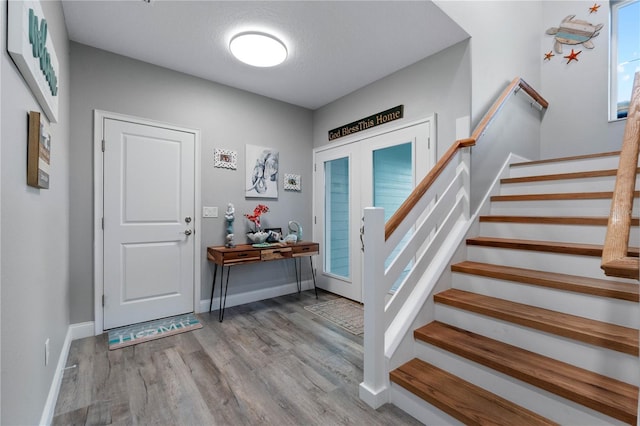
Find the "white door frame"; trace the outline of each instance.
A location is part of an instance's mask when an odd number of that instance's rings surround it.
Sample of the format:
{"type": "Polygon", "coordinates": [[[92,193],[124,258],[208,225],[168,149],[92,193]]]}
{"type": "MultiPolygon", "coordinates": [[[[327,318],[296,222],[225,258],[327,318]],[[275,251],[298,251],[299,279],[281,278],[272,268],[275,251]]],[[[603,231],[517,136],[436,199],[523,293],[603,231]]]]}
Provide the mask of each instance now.
{"type": "MultiPolygon", "coordinates": [[[[430,156],[429,161],[431,168],[437,163],[437,113],[410,122],[404,123],[378,130],[374,130],[346,137],[344,139],[313,149],[313,164],[315,169],[317,160],[317,154],[329,150],[361,141],[365,139],[373,138],[407,128],[426,123],[429,123],[428,147],[430,156]]],[[[320,241],[321,235],[318,235],[317,217],[319,208],[324,208],[324,206],[317,206],[315,193],[312,199],[313,229],[312,233],[314,241],[320,241]]],[[[313,173],[313,188],[316,188],[318,174],[317,171],[313,173]]],[[[416,186],[422,178],[416,177],[416,186]]],[[[362,217],[362,211],[358,214],[362,217]]],[[[324,250],[323,246],[320,250],[324,250]]]]}
{"type": "Polygon", "coordinates": [[[103,273],[104,269],[103,245],[104,239],[102,224],[102,220],[104,208],[103,201],[103,162],[102,143],[104,131],[104,119],[120,120],[150,126],[156,126],[178,131],[194,134],[195,140],[194,189],[195,193],[194,236],[195,240],[194,255],[194,297],[193,304],[195,312],[200,312],[201,282],[201,242],[200,233],[202,229],[201,222],[201,209],[200,130],[182,127],[166,123],[133,116],[99,110],[94,110],[93,128],[94,132],[93,142],[94,154],[94,252],[94,327],[95,335],[103,334],[104,330],[104,309],[102,303],[104,291],[103,273]]]}

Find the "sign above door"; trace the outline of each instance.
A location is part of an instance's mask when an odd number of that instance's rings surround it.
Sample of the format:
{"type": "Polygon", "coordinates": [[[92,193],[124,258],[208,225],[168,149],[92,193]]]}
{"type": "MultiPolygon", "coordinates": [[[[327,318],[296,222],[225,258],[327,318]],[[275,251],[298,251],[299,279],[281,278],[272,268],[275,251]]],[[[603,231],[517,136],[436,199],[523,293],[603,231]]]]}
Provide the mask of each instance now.
{"type": "Polygon", "coordinates": [[[346,136],[384,124],[403,118],[404,105],[399,105],[389,109],[369,116],[331,130],[328,133],[328,139],[331,141],[346,136]]]}

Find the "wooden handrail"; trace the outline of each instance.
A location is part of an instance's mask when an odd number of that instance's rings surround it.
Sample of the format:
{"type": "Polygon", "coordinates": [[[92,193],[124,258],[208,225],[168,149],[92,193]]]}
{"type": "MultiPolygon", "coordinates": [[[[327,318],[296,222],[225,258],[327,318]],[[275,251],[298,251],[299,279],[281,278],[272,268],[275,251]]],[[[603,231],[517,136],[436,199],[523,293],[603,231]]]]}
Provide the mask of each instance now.
{"type": "Polygon", "coordinates": [[[606,275],[640,279],[638,275],[640,264],[638,258],[632,258],[627,256],[631,223],[633,203],[640,145],[640,72],[635,74],[634,84],[626,122],[615,185],[603,251],[601,268],[605,271],[606,275]]]}
{"type": "Polygon", "coordinates": [[[391,235],[422,197],[433,183],[446,167],[456,154],[457,150],[461,148],[475,145],[475,140],[471,138],[456,141],[429,172],[422,181],[418,184],[407,198],[385,224],[385,242],[391,235]]]}
{"type": "Polygon", "coordinates": [[[521,88],[539,104],[544,108],[548,108],[548,102],[521,78],[517,76],[503,91],[498,99],[494,103],[475,129],[471,137],[466,139],[457,140],[440,159],[436,164],[416,187],[394,214],[390,218],[385,225],[385,240],[388,240],[392,234],[450,162],[459,148],[474,146],[483,133],[507,100],[516,90],[516,88],[521,88]]]}
{"type": "Polygon", "coordinates": [[[548,108],[548,102],[526,82],[521,77],[515,77],[509,85],[501,94],[488,111],[477,126],[471,136],[472,139],[478,140],[496,116],[498,112],[513,93],[519,88],[523,90],[540,105],[544,109],[548,108]]]}

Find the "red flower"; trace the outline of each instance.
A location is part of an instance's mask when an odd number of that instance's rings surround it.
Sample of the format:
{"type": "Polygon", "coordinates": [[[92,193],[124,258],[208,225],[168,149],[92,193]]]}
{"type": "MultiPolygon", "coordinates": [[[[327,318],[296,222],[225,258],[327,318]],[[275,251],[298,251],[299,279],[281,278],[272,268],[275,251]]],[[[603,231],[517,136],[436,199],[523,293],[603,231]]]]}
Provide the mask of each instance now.
{"type": "Polygon", "coordinates": [[[254,208],[253,214],[244,214],[244,215],[249,221],[253,222],[256,228],[256,232],[261,226],[260,219],[260,216],[264,213],[270,212],[268,206],[262,204],[258,204],[255,209],[254,208]]]}

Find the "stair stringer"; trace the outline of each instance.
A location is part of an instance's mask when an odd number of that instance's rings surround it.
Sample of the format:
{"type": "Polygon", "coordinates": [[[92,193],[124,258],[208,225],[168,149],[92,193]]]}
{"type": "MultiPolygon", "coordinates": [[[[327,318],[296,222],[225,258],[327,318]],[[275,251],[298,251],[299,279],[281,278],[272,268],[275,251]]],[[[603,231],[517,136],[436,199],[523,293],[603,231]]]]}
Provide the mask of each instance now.
{"type": "Polygon", "coordinates": [[[503,164],[474,214],[467,220],[457,225],[455,235],[449,234],[445,244],[444,250],[439,250],[438,255],[425,270],[400,313],[391,323],[385,333],[385,358],[387,371],[391,371],[406,362],[415,357],[415,342],[413,336],[414,329],[434,318],[435,308],[433,301],[433,294],[451,288],[451,265],[465,258],[467,253],[466,239],[478,235],[479,227],[479,216],[490,213],[490,196],[499,195],[501,179],[509,176],[509,166],[514,163],[528,160],[511,152],[503,164]]]}

